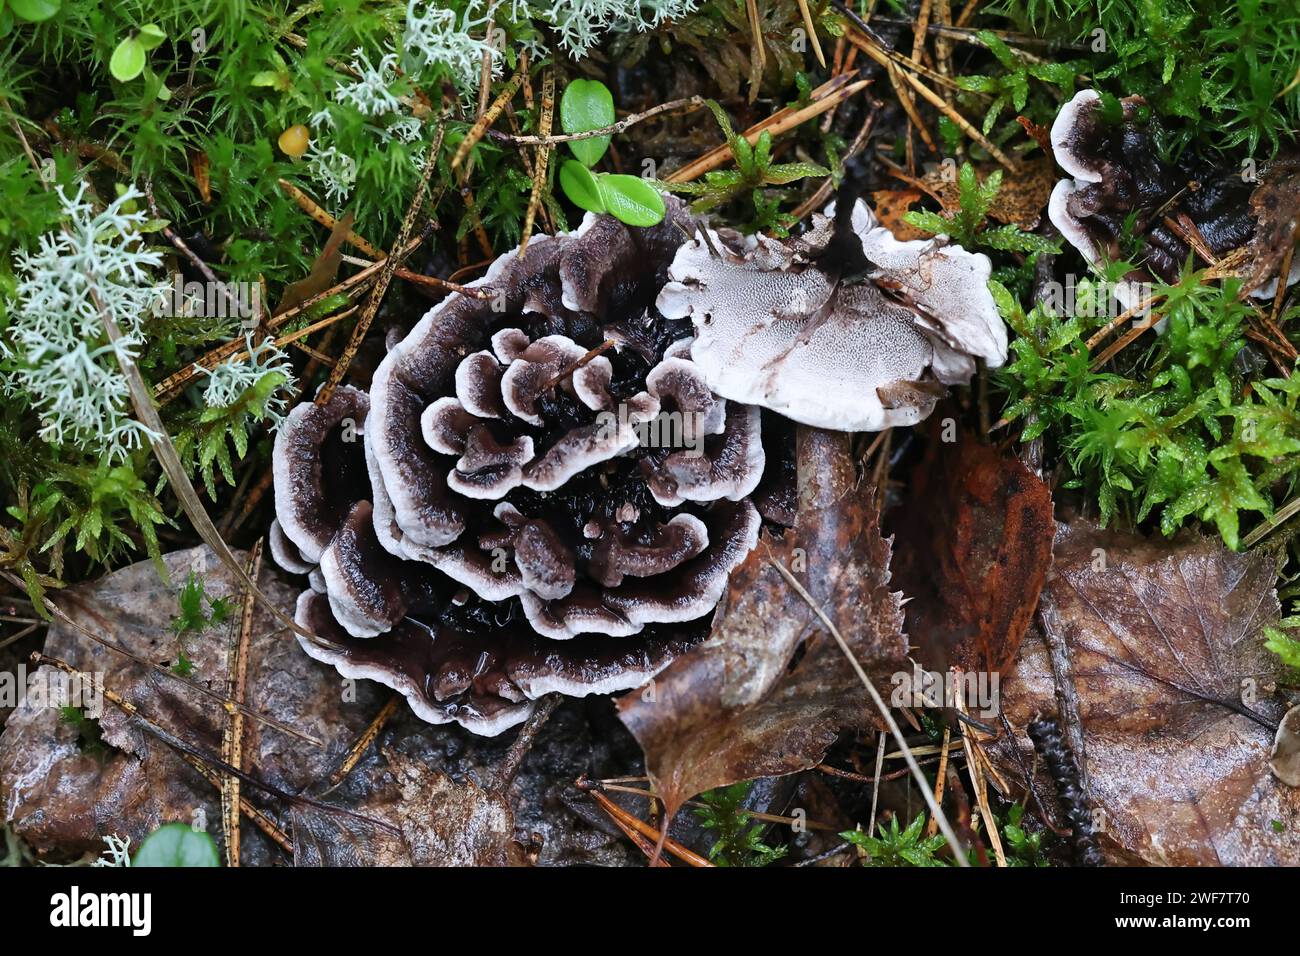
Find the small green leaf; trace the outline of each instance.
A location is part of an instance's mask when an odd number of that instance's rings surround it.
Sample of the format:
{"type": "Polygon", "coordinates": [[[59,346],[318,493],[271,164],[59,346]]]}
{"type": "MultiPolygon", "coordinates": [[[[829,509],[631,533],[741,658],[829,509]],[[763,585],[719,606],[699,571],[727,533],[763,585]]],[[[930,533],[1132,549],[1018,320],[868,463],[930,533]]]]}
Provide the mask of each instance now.
{"type": "Polygon", "coordinates": [[[18,18],[31,22],[38,22],[46,20],[54,16],[59,10],[61,6],[61,0],[9,0],[8,6],[18,18]]]}
{"type": "MultiPolygon", "coordinates": [[[[604,84],[596,80],[578,79],[568,84],[561,98],[560,111],[562,128],[566,134],[580,133],[605,127],[615,123],[615,114],[612,94],[604,84]]],[[[570,149],[580,162],[589,167],[598,162],[608,148],[610,141],[609,135],[568,142],[570,149]]]]}
{"type": "Polygon", "coordinates": [[[559,182],[566,196],[576,205],[585,210],[597,213],[606,212],[605,200],[595,177],[584,164],[576,160],[566,160],[562,165],[559,172],[559,182]]]}
{"type": "Polygon", "coordinates": [[[109,65],[110,72],[114,78],[122,82],[128,82],[139,76],[144,70],[146,58],[144,46],[137,37],[133,36],[121,41],[112,54],[109,65]]]}
{"type": "Polygon", "coordinates": [[[207,833],[179,821],[161,826],[143,841],[132,860],[132,867],[216,867],[220,865],[216,844],[207,833]]]}
{"type": "Polygon", "coordinates": [[[163,43],[166,39],[166,35],[160,27],[154,23],[148,23],[141,26],[139,33],[138,38],[143,48],[147,51],[153,50],[163,43]]]}
{"type": "Polygon", "coordinates": [[[662,221],[666,211],[662,196],[646,181],[638,177],[622,174],[605,174],[598,181],[607,211],[621,221],[630,225],[644,227],[652,226],[662,221]]]}

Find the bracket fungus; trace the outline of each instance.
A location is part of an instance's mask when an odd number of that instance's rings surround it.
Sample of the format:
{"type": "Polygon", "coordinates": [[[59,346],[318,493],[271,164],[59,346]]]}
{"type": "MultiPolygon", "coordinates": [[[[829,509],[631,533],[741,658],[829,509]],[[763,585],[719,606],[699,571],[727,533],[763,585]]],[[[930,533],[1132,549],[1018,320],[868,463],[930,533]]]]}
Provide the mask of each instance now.
{"type": "MultiPolygon", "coordinates": [[[[1061,107],[1050,131],[1050,141],[1055,160],[1071,178],[1059,180],[1049,199],[1048,217],[1065,238],[1094,268],[1132,254],[1122,249],[1123,237],[1131,232],[1138,244],[1138,266],[1113,288],[1115,297],[1125,309],[1138,309],[1144,297],[1142,285],[1154,281],[1176,283],[1192,249],[1189,238],[1202,243],[1217,259],[1249,243],[1253,246],[1261,216],[1251,196],[1257,190],[1246,170],[1221,169],[1190,151],[1183,151],[1173,163],[1161,159],[1157,145],[1160,129],[1141,95],[1116,100],[1086,88],[1061,107]]],[[[1246,286],[1255,297],[1271,298],[1276,290],[1276,278],[1267,276],[1268,269],[1255,269],[1246,286]]],[[[1299,258],[1289,272],[1288,285],[1300,280],[1299,258]]],[[[1281,254],[1271,258],[1274,270],[1281,254]]]]}
{"type": "Polygon", "coordinates": [[[695,333],[689,355],[714,393],[730,401],[763,406],[808,425],[844,431],[872,431],[915,424],[928,416],[948,385],[968,383],[980,358],[990,367],[1002,366],[1007,356],[1006,330],[987,286],[992,266],[986,256],[968,251],[944,239],[897,241],[860,200],[838,234],[833,203],[805,235],[785,242],[711,229],[680,247],[656,305],[668,319],[691,319],[695,333]],[[860,244],[866,267],[863,275],[851,275],[827,253],[839,240],[860,244]]]}
{"type": "Polygon", "coordinates": [[[677,655],[704,638],[730,572],[756,546],[760,517],[750,500],[765,465],[758,409],[719,396],[688,352],[689,323],[657,314],[653,304],[689,219],[682,204],[670,199],[665,222],[642,230],[590,213],[576,232],[533,239],[522,257],[514,250],[498,258],[475,285],[483,296],[452,293],[388,350],[367,392],[343,386],[320,404],[304,403],[290,413],[276,438],[274,472],[276,516],[270,539],[276,561],[292,572],[307,573],[310,586],[298,599],[297,621],[318,639],[299,638],[306,652],[350,677],[375,679],[402,692],[420,717],[491,735],[524,720],[542,693],[601,694],[641,685],[677,655]]]}

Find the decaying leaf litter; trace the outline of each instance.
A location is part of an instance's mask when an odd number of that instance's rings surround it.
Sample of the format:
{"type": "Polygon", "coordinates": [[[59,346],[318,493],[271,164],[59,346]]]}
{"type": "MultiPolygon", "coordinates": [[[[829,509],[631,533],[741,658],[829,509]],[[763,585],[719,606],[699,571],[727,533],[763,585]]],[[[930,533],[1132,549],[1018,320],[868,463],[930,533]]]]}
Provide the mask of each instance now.
{"type": "MultiPolygon", "coordinates": [[[[709,390],[762,407],[763,481],[746,492],[763,521],[755,547],[733,569],[695,646],[620,698],[539,696],[519,728],[493,739],[416,719],[398,693],[311,661],[293,640],[320,638],[294,617],[297,586],[259,559],[273,481],[251,469],[211,524],[163,425],[152,440],[184,514],[205,542],[59,591],[32,588],[33,565],[8,564],[17,639],[1,650],[66,684],[70,671],[99,673],[102,717],[27,701],[8,714],[0,744],[0,789],[10,830],[43,859],[95,858],[109,835],[137,844],[162,823],[182,819],[214,834],[228,865],[527,864],[781,865],[1292,864],[1296,861],[1296,652],[1285,610],[1293,597],[1288,456],[1296,454],[1289,292],[1298,199],[1287,158],[1265,168],[1261,186],[1217,189],[1231,158],[1156,160],[1120,184],[1107,123],[1147,123],[1146,100],[1097,97],[1094,118],[1047,134],[1050,118],[979,122],[990,97],[1021,110],[1015,77],[1029,76],[1065,107],[1089,70],[1046,72],[1032,36],[970,30],[977,7],[924,2],[912,21],[867,17],[841,6],[751,4],[711,25],[727,39],[679,77],[636,62],[636,34],[611,59],[520,63],[473,106],[444,96],[427,158],[388,255],[362,237],[370,225],[286,182],[285,191],[317,223],[315,264],[259,323],[258,334],[301,350],[300,396],[327,406],[338,386],[370,388],[390,345],[442,294],[486,300],[470,283],[507,247],[491,242],[469,183],[478,144],[513,152],[528,178],[524,242],[535,225],[557,232],[561,207],[546,178],[567,147],[551,133],[557,91],[582,74],[607,80],[622,111],[604,177],[655,156],[706,217],[673,239],[735,264],[756,225],[769,239],[763,269],[805,270],[828,318],[800,303],[790,314],[807,324],[777,350],[793,369],[823,336],[873,320],[849,267],[799,239],[828,201],[866,194],[891,239],[932,244],[934,232],[995,257],[992,321],[1012,327],[1012,365],[996,374],[977,362],[980,330],[937,327],[925,283],[910,291],[869,259],[886,305],[927,322],[914,377],[865,379],[891,428],[852,435],[790,420],[853,428],[836,408],[811,410],[784,367],[763,392],[739,395],[703,362],[709,390]],[[1124,311],[1086,327],[1046,319],[1055,278],[1080,266],[1070,246],[1114,284],[1124,311]],[[177,589],[192,569],[238,612],[187,635],[174,627],[177,589]],[[796,20],[822,33],[799,74],[779,35],[796,20]],[[784,208],[767,193],[788,181],[754,158],[763,149],[802,167],[784,208]],[[457,243],[446,232],[445,193],[470,213],[457,243]],[[1209,461],[1205,486],[1189,487],[1167,472],[1209,461]],[[988,711],[961,691],[997,677],[988,711]],[[729,142],[720,146],[703,99],[716,98],[729,142]],[[976,75],[990,57],[1007,69],[1005,88],[976,75]],[[1136,248],[1151,267],[1110,268],[1136,248]],[[1119,294],[1141,280],[1159,282],[1152,296],[1119,294]],[[1131,471],[1154,460],[1153,479],[1137,486],[1131,471]],[[808,157],[818,142],[835,176],[808,157]],[[1158,355],[1144,382],[1140,351],[1158,355]],[[1241,327],[1205,313],[1221,306],[1241,327]],[[449,161],[455,185],[434,177],[449,161]]],[[[133,379],[135,408],[176,400],[201,372],[254,347],[241,337],[167,376],[133,379]]],[[[672,41],[699,52],[704,21],[688,21],[672,41]]],[[[551,372],[569,376],[601,358],[596,348],[551,372]]],[[[176,253],[201,268],[204,259],[169,230],[176,253]]],[[[689,284],[699,273],[674,263],[669,278],[689,284]]]]}

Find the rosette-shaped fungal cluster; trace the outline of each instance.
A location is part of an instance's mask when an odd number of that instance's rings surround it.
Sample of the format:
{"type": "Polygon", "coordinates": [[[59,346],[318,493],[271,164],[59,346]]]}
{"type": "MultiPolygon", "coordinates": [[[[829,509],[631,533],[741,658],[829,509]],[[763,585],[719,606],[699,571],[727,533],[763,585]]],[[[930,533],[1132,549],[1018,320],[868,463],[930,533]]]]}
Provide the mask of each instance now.
{"type": "Polygon", "coordinates": [[[804,424],[846,431],[872,431],[915,424],[930,415],[948,385],[969,382],[979,357],[990,367],[1002,366],[1007,356],[1006,330],[987,286],[992,267],[988,258],[941,239],[899,242],[859,200],[846,212],[852,221],[841,225],[842,242],[860,244],[864,274],[847,274],[842,263],[827,262],[836,227],[833,205],[803,236],[783,242],[762,236],[746,237],[729,230],[708,231],[681,246],[669,270],[670,280],[657,299],[664,316],[691,319],[696,333],[689,352],[712,391],[728,399],[763,406],[804,424]]]}
{"type": "MultiPolygon", "coordinates": [[[[1159,125],[1141,95],[1115,99],[1086,88],[1060,108],[1049,138],[1056,162],[1070,177],[1059,181],[1049,197],[1049,219],[1092,266],[1127,258],[1137,265],[1115,288],[1115,296],[1126,309],[1141,307],[1144,282],[1177,282],[1196,241],[1199,253],[1209,252],[1219,259],[1234,249],[1251,244],[1251,259],[1267,257],[1274,268],[1280,255],[1261,254],[1254,242],[1262,217],[1251,198],[1257,187],[1241,168],[1220,168],[1189,149],[1170,162],[1161,158],[1159,125]],[[1125,249],[1126,240],[1136,243],[1137,250],[1125,249]]],[[[1276,277],[1261,285],[1270,269],[1252,269],[1248,287],[1257,297],[1272,297],[1276,289],[1276,277]]],[[[1297,258],[1288,277],[1288,285],[1300,279],[1300,262],[1297,258]]]]}
{"type": "Polygon", "coordinates": [[[653,304],[688,220],[682,206],[672,201],[664,224],[643,230],[590,214],[576,233],[534,238],[522,257],[515,250],[499,258],[470,292],[449,295],[388,351],[367,392],[343,386],[324,402],[303,404],[290,413],[276,440],[274,554],[287,569],[309,575],[310,588],[298,599],[297,622],[317,639],[299,638],[305,650],[349,677],[374,678],[402,692],[420,717],[492,735],[524,719],[542,693],[604,693],[641,685],[679,653],[704,638],[730,572],[755,547],[760,519],[749,499],[765,466],[757,408],[717,397],[689,356],[690,323],[659,316],[653,304]]]}

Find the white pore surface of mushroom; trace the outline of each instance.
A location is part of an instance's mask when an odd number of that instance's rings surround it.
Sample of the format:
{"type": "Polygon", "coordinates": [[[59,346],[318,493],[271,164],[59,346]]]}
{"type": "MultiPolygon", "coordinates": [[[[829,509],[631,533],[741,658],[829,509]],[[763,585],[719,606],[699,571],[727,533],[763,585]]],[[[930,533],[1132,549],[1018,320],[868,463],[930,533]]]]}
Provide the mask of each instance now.
{"type": "Polygon", "coordinates": [[[979,357],[991,368],[1004,364],[1007,354],[1006,330],[987,285],[991,270],[990,259],[939,239],[898,242],[862,202],[856,203],[851,222],[867,257],[878,267],[865,282],[839,283],[816,264],[815,257],[832,237],[834,203],[804,236],[787,242],[709,231],[710,244],[697,237],[680,246],[656,305],[667,318],[691,317],[696,334],[689,353],[712,391],[728,400],[767,407],[801,423],[842,431],[872,431],[915,424],[930,415],[945,385],[969,383],[979,357]]]}

